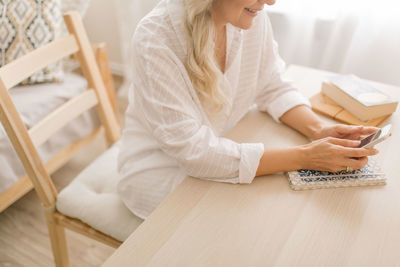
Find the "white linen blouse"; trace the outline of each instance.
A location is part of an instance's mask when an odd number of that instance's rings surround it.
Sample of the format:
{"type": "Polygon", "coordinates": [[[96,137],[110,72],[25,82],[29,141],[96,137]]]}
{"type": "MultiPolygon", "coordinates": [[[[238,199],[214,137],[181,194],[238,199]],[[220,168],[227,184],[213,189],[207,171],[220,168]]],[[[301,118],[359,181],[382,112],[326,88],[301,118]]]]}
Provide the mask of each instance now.
{"type": "Polygon", "coordinates": [[[126,112],[126,121],[119,158],[119,170],[121,177],[118,187],[118,191],[125,205],[136,215],[145,219],[176,186],[187,176],[221,182],[238,183],[252,183],[265,146],[261,143],[238,143],[223,137],[247,112],[252,105],[257,104],[259,110],[267,112],[278,122],[280,116],[295,106],[310,103],[291,84],[282,80],[281,75],[284,69],[284,63],[280,58],[273,37],[271,26],[266,12],[260,12],[249,30],[242,30],[228,24],[226,28],[227,38],[226,71],[222,74],[219,83],[232,108],[228,117],[221,114],[208,119],[185,68],[186,54],[186,38],[182,24],[183,6],[180,0],[163,0],[139,23],[133,38],[133,83],[129,93],[129,106],[126,112]]]}

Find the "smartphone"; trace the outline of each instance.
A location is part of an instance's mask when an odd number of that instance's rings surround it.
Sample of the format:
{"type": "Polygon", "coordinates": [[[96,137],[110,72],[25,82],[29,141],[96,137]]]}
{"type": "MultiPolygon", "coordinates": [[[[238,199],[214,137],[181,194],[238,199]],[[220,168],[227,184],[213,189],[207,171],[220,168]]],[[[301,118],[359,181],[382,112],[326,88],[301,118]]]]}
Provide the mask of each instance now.
{"type": "Polygon", "coordinates": [[[391,131],[391,124],[388,125],[380,129],[374,133],[368,136],[361,140],[361,142],[359,146],[359,148],[370,148],[377,144],[381,142],[390,136],[391,136],[390,129],[391,131]]]}

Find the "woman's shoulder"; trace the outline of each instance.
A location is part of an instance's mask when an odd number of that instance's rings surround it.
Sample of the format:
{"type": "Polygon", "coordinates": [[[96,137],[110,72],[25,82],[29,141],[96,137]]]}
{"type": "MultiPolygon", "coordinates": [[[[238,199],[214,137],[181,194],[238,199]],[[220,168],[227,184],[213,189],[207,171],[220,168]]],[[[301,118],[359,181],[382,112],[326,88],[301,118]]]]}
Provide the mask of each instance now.
{"type": "MultiPolygon", "coordinates": [[[[170,10],[177,5],[176,0],[162,0],[159,4],[138,23],[137,27],[133,36],[133,41],[132,43],[135,48],[146,49],[150,49],[155,46],[157,49],[164,48],[166,49],[175,47],[176,43],[180,41],[179,38],[181,38],[176,31],[176,22],[174,21],[175,17],[178,19],[178,15],[176,14],[172,16],[174,10],[170,10]]],[[[179,15],[179,19],[183,18],[179,15]]]]}
{"type": "Polygon", "coordinates": [[[168,31],[168,12],[167,8],[166,1],[161,1],[157,6],[139,21],[135,30],[134,36],[134,40],[140,38],[140,39],[147,38],[151,38],[162,34],[168,31]]]}
{"type": "Polygon", "coordinates": [[[150,58],[171,61],[179,65],[184,64],[186,53],[186,36],[184,32],[182,20],[183,18],[183,3],[179,0],[162,0],[154,9],[141,20],[137,27],[131,43],[131,50],[134,60],[142,59],[145,65],[148,61],[146,59],[150,58]]]}

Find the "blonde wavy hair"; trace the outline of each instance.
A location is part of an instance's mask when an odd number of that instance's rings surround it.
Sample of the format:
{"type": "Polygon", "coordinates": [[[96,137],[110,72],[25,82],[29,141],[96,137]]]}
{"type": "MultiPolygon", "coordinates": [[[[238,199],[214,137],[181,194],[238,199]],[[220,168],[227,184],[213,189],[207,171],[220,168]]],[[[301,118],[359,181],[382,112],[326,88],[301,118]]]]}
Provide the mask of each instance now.
{"type": "Polygon", "coordinates": [[[215,0],[182,0],[185,7],[183,22],[187,38],[187,55],[186,68],[192,83],[202,103],[203,107],[206,102],[211,104],[213,110],[218,112],[223,111],[227,114],[227,100],[225,96],[221,91],[218,85],[218,81],[221,75],[221,73],[215,58],[214,47],[215,28],[210,10],[215,0]]]}

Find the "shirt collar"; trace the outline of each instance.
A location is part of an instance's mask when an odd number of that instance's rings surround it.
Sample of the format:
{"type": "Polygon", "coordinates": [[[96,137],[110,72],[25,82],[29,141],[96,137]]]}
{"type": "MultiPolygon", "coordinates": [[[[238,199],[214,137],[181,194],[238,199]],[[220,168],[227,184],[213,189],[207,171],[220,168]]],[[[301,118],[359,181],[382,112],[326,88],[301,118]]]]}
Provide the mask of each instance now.
{"type": "Polygon", "coordinates": [[[227,34],[227,48],[226,67],[226,71],[230,68],[232,64],[241,50],[243,37],[243,30],[234,26],[228,23],[226,28],[227,34]]]}

